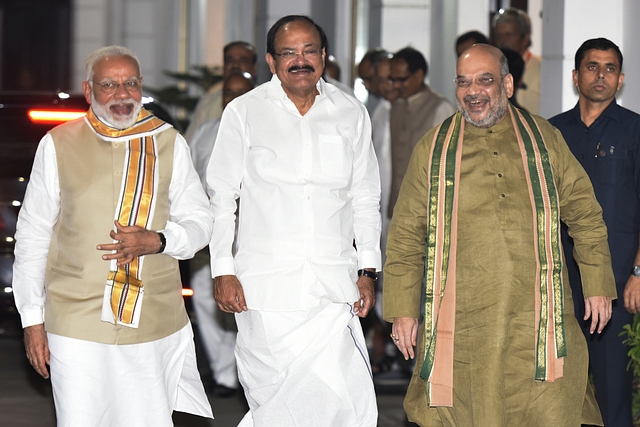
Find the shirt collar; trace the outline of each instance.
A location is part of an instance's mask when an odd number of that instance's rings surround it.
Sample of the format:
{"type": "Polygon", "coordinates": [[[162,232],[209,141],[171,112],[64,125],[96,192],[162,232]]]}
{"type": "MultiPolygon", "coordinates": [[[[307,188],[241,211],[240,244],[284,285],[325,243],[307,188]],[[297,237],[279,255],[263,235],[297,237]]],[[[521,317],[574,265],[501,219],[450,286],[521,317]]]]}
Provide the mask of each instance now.
{"type": "MultiPolygon", "coordinates": [[[[279,99],[288,98],[282,87],[282,84],[277,75],[273,73],[272,78],[268,84],[266,91],[266,99],[279,99]]],[[[319,94],[316,99],[328,98],[335,106],[335,101],[332,94],[328,89],[326,83],[323,78],[320,78],[316,85],[319,94]]]]}
{"type": "MultiPolygon", "coordinates": [[[[621,120],[620,115],[620,110],[615,97],[611,102],[592,124],[592,126],[599,121],[601,117],[606,117],[609,119],[614,120],[619,122],[621,120]]],[[[573,118],[579,123],[584,124],[581,117],[579,101],[573,109],[573,118]]]]}

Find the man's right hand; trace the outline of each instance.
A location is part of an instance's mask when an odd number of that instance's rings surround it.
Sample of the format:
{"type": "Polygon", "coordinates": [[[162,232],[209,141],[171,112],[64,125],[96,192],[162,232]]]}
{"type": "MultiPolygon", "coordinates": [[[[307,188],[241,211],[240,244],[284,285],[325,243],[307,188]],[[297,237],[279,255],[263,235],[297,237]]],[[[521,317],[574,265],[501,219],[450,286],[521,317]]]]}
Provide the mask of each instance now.
{"type": "Polygon", "coordinates": [[[30,363],[39,374],[47,380],[49,377],[49,373],[47,367],[50,363],[50,354],[46,332],[44,328],[44,324],[39,324],[24,328],[24,343],[27,357],[30,363]]]}
{"type": "Polygon", "coordinates": [[[417,344],[418,320],[417,318],[404,317],[394,318],[391,336],[394,342],[403,355],[405,360],[414,359],[415,355],[414,348],[417,344]]]}
{"type": "Polygon", "coordinates": [[[243,289],[239,281],[235,275],[225,275],[215,277],[214,282],[214,297],[220,309],[225,312],[230,313],[238,313],[248,310],[245,299],[243,289]]]}

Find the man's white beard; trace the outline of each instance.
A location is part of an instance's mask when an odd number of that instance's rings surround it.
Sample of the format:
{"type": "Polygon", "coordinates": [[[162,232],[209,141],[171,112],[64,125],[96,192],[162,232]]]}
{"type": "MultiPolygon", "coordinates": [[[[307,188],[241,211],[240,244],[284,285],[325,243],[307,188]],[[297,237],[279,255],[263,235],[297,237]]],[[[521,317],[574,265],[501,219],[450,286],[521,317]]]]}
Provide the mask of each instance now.
{"type": "Polygon", "coordinates": [[[126,129],[134,125],[141,109],[142,109],[143,104],[132,99],[124,100],[125,101],[112,99],[105,104],[98,103],[96,99],[93,90],[91,96],[92,102],[91,107],[96,115],[97,116],[111,125],[118,129],[126,129]],[[124,116],[116,116],[111,113],[110,107],[115,104],[133,104],[132,112],[128,115],[124,116]]]}

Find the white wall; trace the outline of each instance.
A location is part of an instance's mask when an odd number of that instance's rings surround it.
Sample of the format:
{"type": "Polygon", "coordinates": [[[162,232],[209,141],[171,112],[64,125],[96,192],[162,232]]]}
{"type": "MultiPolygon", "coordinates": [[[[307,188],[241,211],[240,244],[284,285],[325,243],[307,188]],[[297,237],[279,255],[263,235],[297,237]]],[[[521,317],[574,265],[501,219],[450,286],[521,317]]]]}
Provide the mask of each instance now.
{"type": "MultiPolygon", "coordinates": [[[[575,52],[584,41],[591,38],[602,37],[608,38],[618,45],[624,54],[625,50],[623,37],[624,7],[624,0],[607,0],[604,10],[602,0],[544,0],[543,27],[543,59],[541,97],[541,115],[547,118],[574,107],[578,97],[572,82],[571,74],[574,67],[575,52]]],[[[637,24],[627,26],[627,33],[637,34],[637,24]]],[[[636,52],[630,51],[628,55],[632,55],[636,52]]]]}
{"type": "Polygon", "coordinates": [[[81,90],[81,82],[85,79],[84,62],[89,54],[100,47],[116,44],[125,46],[133,50],[138,56],[141,62],[145,85],[157,87],[169,83],[169,79],[162,74],[164,70],[179,70],[179,20],[182,1],[170,0],[74,0],[72,20],[73,34],[72,86],[76,92],[81,90]]]}
{"type": "Polygon", "coordinates": [[[386,49],[393,52],[407,46],[411,46],[424,54],[428,60],[430,56],[431,26],[431,0],[385,0],[382,2],[381,21],[381,36],[380,45],[386,49]]]}

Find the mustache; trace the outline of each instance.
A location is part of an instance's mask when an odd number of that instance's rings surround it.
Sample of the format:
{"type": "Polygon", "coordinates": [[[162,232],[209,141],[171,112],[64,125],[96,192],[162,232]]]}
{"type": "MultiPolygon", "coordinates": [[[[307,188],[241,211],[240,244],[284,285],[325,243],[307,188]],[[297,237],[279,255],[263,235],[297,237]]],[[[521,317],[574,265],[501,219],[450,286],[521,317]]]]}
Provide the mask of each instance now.
{"type": "Polygon", "coordinates": [[[488,96],[484,95],[467,95],[463,98],[464,102],[481,101],[489,101],[490,99],[488,96]]]}
{"type": "Polygon", "coordinates": [[[309,65],[294,65],[290,67],[289,68],[287,71],[290,72],[301,70],[307,70],[313,73],[315,70],[313,66],[309,65]]]}

